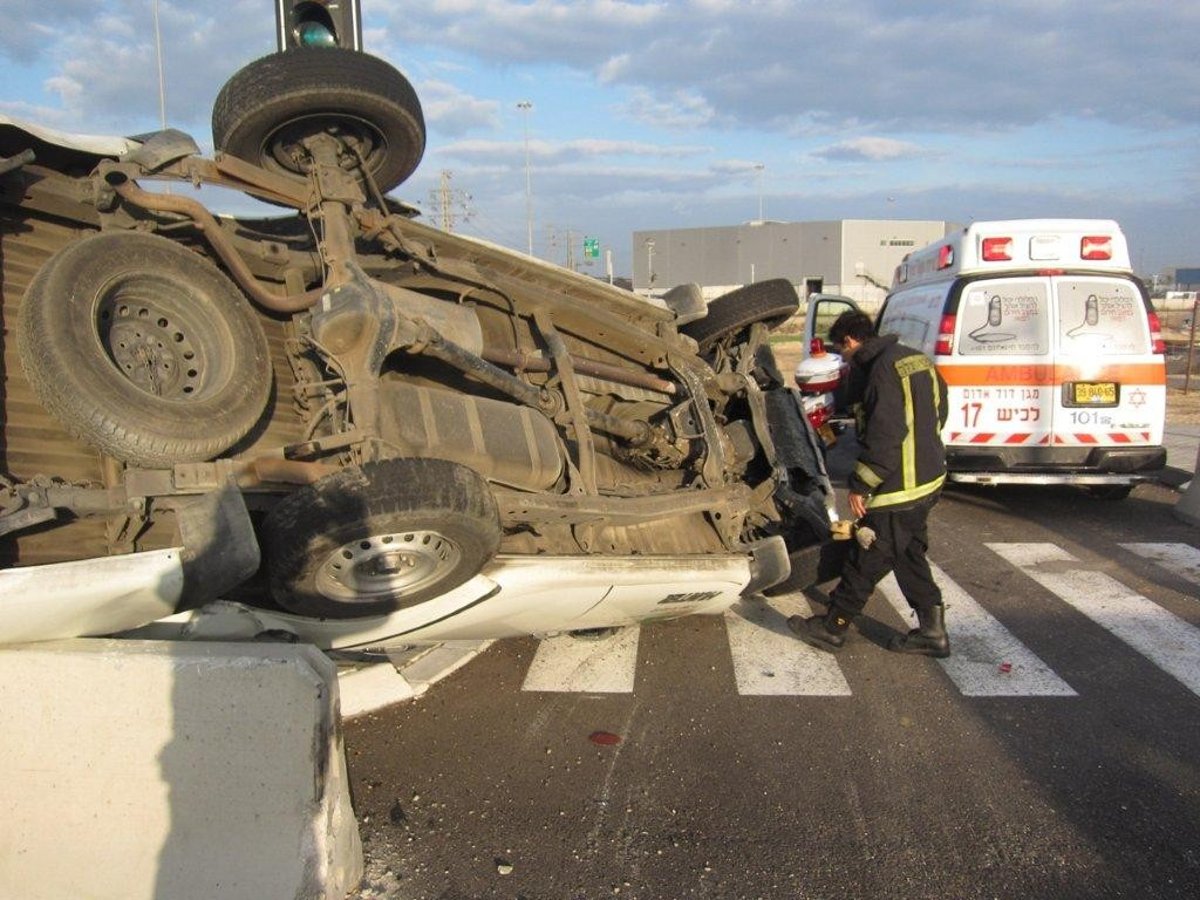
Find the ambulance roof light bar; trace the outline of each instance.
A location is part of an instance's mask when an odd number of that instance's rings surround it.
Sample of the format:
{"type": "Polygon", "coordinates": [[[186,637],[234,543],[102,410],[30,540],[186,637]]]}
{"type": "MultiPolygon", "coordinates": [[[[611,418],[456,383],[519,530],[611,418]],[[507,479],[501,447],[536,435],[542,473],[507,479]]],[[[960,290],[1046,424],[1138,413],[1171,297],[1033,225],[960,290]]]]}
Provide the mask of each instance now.
{"type": "Polygon", "coordinates": [[[1095,236],[1082,236],[1080,244],[1080,256],[1082,260],[1097,261],[1104,261],[1111,260],[1113,256],[1113,243],[1111,235],[1095,236]]]}
{"type": "Polygon", "coordinates": [[[981,254],[984,261],[992,262],[1001,261],[1011,261],[1013,257],[1013,238],[1005,236],[1006,237],[984,237],[981,242],[981,254]]]}
{"type": "Polygon", "coordinates": [[[1080,268],[1129,272],[1131,267],[1126,240],[1116,221],[1095,219],[1028,219],[974,222],[905,256],[893,276],[892,289],[939,280],[953,274],[969,275],[1000,271],[1030,271],[1045,275],[1058,274],[1080,268]]]}

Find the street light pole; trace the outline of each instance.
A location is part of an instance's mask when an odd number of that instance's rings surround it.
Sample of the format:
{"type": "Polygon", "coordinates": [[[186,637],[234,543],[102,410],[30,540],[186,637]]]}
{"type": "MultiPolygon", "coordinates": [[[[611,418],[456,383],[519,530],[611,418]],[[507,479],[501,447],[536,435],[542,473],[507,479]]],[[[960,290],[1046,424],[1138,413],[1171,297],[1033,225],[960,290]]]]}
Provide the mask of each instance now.
{"type": "Polygon", "coordinates": [[[756,175],[758,198],[758,222],[764,221],[763,183],[763,172],[765,168],[765,164],[761,163],[756,163],[754,167],[756,175]]]}
{"type": "Polygon", "coordinates": [[[154,0],[153,9],[159,92],[159,101],[161,128],[165,131],[167,126],[165,84],[162,42],[158,0],[154,0]]]}
{"type": "Polygon", "coordinates": [[[533,104],[527,100],[523,100],[517,103],[517,108],[522,111],[524,123],[524,150],[526,193],[527,243],[527,254],[533,257],[533,222],[529,136],[529,114],[533,104]]]}

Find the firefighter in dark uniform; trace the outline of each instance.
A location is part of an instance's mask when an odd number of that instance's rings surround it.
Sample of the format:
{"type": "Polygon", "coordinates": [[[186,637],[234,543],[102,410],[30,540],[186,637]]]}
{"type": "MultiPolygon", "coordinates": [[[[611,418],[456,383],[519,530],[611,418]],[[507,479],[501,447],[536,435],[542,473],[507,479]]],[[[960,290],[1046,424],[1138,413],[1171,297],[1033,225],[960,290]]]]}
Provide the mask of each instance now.
{"type": "Polygon", "coordinates": [[[849,505],[862,537],[874,532],[874,539],[855,542],[824,616],[792,616],[788,626],[806,643],[831,652],[842,648],[849,625],[863,610],[877,583],[892,571],[920,626],[892,640],[889,649],[941,658],[950,656],[941,593],[933,578],[926,556],[928,545],[927,519],[938,499],[945,477],[945,456],[940,434],[948,413],[946,384],[928,357],[899,343],[895,335],[876,335],[869,317],[855,310],[840,315],[830,330],[830,341],[850,359],[849,398],[855,412],[860,453],[849,481],[849,505]]]}

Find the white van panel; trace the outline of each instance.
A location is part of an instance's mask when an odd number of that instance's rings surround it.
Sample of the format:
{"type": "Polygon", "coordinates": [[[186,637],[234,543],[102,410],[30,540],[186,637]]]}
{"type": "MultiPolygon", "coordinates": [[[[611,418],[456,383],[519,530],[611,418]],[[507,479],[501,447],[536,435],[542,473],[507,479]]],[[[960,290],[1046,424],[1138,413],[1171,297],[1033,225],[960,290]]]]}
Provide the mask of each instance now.
{"type": "Polygon", "coordinates": [[[964,287],[958,308],[954,355],[937,359],[951,390],[950,420],[944,436],[948,444],[984,444],[1069,446],[1142,445],[1161,443],[1166,404],[1161,358],[1153,355],[1144,307],[1136,287],[1126,279],[1067,276],[1042,277],[1024,276],[973,282],[964,287]]]}
{"type": "Polygon", "coordinates": [[[951,282],[945,282],[912,288],[897,294],[889,300],[887,311],[886,333],[896,333],[901,343],[924,352],[927,356],[934,357],[940,322],[951,282]]]}
{"type": "Polygon", "coordinates": [[[1020,278],[991,280],[969,284],[963,292],[958,309],[958,337],[954,347],[959,356],[1044,356],[1050,351],[1050,285],[1047,279],[1020,278]]]}
{"type": "Polygon", "coordinates": [[[878,326],[880,333],[896,333],[902,342],[932,356],[949,387],[949,419],[943,434],[952,479],[1000,481],[1045,481],[1130,482],[1146,476],[1137,474],[1161,451],[1166,403],[1165,365],[1162,355],[1154,353],[1145,304],[1138,286],[1125,273],[1008,273],[985,277],[950,276],[897,289],[887,298],[878,326]],[[947,314],[954,315],[954,334],[940,335],[947,314]]]}

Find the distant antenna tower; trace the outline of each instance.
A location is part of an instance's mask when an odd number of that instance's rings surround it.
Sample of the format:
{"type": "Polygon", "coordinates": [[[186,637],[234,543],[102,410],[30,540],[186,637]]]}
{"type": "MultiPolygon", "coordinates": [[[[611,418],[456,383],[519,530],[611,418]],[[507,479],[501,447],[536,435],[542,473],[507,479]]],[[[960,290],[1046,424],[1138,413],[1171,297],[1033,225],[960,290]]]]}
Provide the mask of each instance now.
{"type": "MultiPolygon", "coordinates": [[[[548,223],[545,227],[547,248],[546,255],[547,260],[555,261],[560,251],[562,252],[562,260],[560,264],[574,271],[578,270],[579,262],[576,256],[576,246],[580,237],[580,233],[572,229],[548,223]]],[[[591,261],[585,261],[586,266],[591,261]]]]}
{"type": "Polygon", "coordinates": [[[441,229],[447,232],[454,232],[457,219],[468,222],[471,216],[470,201],[471,195],[451,187],[452,174],[451,170],[441,170],[438,187],[430,192],[430,201],[441,229]]]}

